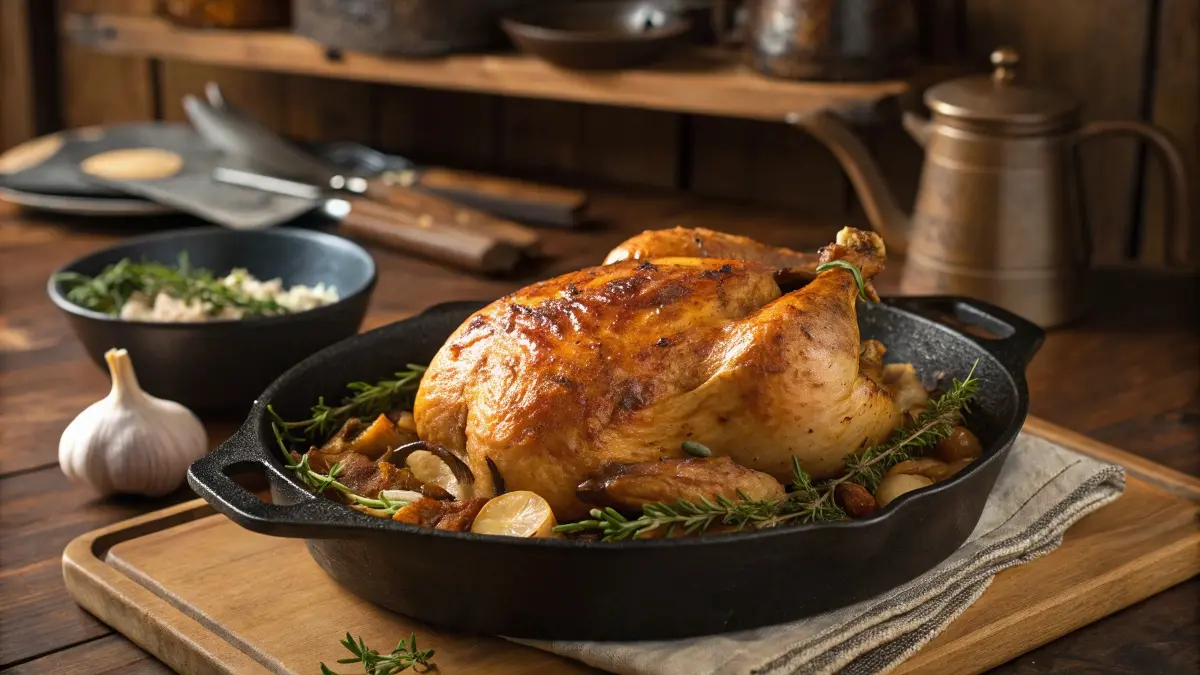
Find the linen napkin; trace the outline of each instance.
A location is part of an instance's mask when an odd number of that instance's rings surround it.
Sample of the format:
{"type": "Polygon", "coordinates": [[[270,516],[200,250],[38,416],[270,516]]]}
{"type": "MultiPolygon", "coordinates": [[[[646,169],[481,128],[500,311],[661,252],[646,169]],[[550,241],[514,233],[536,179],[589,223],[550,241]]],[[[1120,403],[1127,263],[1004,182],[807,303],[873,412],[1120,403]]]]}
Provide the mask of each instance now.
{"type": "Polygon", "coordinates": [[[1121,466],[1104,463],[1028,434],[1020,434],[1004,466],[977,525],[966,544],[935,568],[906,584],[873,599],[796,622],[735,633],[681,640],[632,642],[517,641],[623,675],[765,675],[843,673],[884,673],[894,668],[936,636],[985,592],[997,572],[1030,561],[1057,549],[1066,530],[1085,515],[1117,499],[1125,487],[1125,474],[1121,466]]]}

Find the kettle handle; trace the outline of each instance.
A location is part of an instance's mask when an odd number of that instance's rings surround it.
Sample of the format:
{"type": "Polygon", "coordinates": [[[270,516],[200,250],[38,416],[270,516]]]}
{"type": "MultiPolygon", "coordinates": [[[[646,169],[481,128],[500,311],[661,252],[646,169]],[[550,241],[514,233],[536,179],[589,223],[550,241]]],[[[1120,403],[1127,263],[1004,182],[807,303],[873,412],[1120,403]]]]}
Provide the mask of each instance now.
{"type": "Polygon", "coordinates": [[[1153,144],[1160,154],[1167,174],[1166,179],[1168,194],[1166,209],[1166,230],[1164,238],[1164,259],[1169,266],[1186,264],[1178,255],[1174,245],[1178,233],[1190,227],[1191,210],[1186,163],[1176,142],[1167,131],[1158,126],[1142,122],[1117,120],[1092,122],[1084,125],[1077,134],[1077,142],[1105,135],[1139,136],[1153,144]]]}

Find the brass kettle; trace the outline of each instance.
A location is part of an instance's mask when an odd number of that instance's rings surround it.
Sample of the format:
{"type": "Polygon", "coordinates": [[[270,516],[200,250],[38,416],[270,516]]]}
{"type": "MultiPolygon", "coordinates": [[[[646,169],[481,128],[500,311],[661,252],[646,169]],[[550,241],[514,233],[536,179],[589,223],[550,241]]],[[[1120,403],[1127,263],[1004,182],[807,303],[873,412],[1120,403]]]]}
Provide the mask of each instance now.
{"type": "MultiPolygon", "coordinates": [[[[1074,151],[1080,141],[1100,135],[1131,134],[1143,136],[1159,149],[1167,165],[1173,216],[1168,213],[1168,246],[1175,240],[1172,229],[1189,224],[1190,212],[1184,161],[1176,145],[1162,128],[1135,121],[1080,122],[1078,103],[1054,92],[1027,86],[1015,77],[1019,55],[1011,48],[1000,48],[991,55],[994,73],[948,81],[929,88],[923,97],[933,116],[928,120],[910,112],[903,115],[904,128],[927,151],[912,219],[899,210],[873,158],[855,135],[839,118],[826,112],[789,116],[789,122],[812,133],[835,154],[852,182],[868,218],[892,251],[906,256],[900,291],[906,294],[950,294],[970,296],[992,302],[1047,328],[1078,318],[1085,308],[1085,283],[1090,261],[1090,238],[1084,218],[1074,151]]],[[[1176,258],[1168,248],[1168,261],[1176,258]]]]}

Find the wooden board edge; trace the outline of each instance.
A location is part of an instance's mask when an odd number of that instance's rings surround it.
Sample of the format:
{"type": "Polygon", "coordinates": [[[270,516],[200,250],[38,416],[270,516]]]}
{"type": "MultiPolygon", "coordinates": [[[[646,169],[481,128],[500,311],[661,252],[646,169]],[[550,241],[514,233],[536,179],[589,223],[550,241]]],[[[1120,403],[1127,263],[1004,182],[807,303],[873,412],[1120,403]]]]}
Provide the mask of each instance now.
{"type": "Polygon", "coordinates": [[[63,553],[63,576],[67,591],[79,605],[178,672],[211,675],[269,674],[268,670],[230,644],[218,638],[197,622],[101,559],[98,553],[118,543],[152,531],[198,518],[211,513],[211,509],[201,498],[118,523],[80,536],[70,542],[63,553]]]}
{"type": "MultiPolygon", "coordinates": [[[[207,516],[215,512],[200,498],[89,532],[70,542],[63,554],[64,581],[74,601],[177,671],[207,675],[229,675],[272,672],[168,601],[104,560],[104,551],[121,542],[207,516]]],[[[896,673],[975,673],[1000,664],[1200,574],[1200,529],[1192,534],[1086,582],[1068,594],[1051,596],[998,622],[992,630],[974,632],[931,653],[919,652],[899,667],[896,673]],[[997,651],[978,649],[981,639],[1006,645],[1002,656],[989,656],[997,651]],[[1034,614],[1047,628],[1032,634],[1024,631],[1023,625],[1034,614]],[[946,671],[946,663],[956,664],[953,671],[946,671]]],[[[1030,416],[1023,430],[1102,460],[1123,464],[1133,477],[1200,505],[1200,480],[1038,418],[1030,416]]]]}
{"type": "Polygon", "coordinates": [[[973,632],[932,652],[920,651],[893,671],[898,675],[968,675],[988,670],[1200,574],[1200,530],[1170,545],[1115,568],[1073,588],[1066,594],[1051,596],[1042,602],[1022,608],[991,626],[991,630],[973,632]],[[1003,643],[1007,648],[1000,650],[979,648],[984,639],[990,644],[1003,643]],[[1036,632],[1027,631],[1028,623],[1034,616],[1043,629],[1036,632]]]}
{"type": "Polygon", "coordinates": [[[1098,459],[1123,466],[1129,474],[1155,486],[1193,501],[1200,501],[1200,478],[1194,477],[1145,458],[1120,449],[1035,416],[1029,416],[1022,430],[1098,459]]]}

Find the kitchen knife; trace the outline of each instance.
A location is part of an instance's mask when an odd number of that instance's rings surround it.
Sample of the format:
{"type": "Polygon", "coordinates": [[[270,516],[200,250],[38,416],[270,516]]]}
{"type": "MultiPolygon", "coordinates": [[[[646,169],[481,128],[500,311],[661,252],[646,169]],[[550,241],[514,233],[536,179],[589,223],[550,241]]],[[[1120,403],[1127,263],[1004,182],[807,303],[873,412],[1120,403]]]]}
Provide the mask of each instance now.
{"type": "Polygon", "coordinates": [[[234,185],[315,202],[324,214],[339,222],[339,228],[342,233],[389,247],[418,254],[465,269],[487,273],[508,272],[515,268],[521,257],[521,250],[510,242],[477,230],[462,227],[452,223],[436,225],[432,217],[426,214],[419,215],[359,196],[332,196],[326,189],[306,183],[279,178],[228,166],[218,166],[212,170],[212,179],[221,184],[234,185]]]}
{"type": "Polygon", "coordinates": [[[474,229],[508,241],[526,251],[535,252],[540,246],[540,237],[536,231],[517,223],[497,218],[482,211],[461,206],[433,194],[418,191],[400,181],[385,181],[381,178],[364,179],[358,176],[348,176],[335,167],[310,154],[275,134],[248,116],[225,105],[220,109],[189,95],[184,97],[184,108],[198,132],[216,146],[231,154],[241,156],[265,172],[360,195],[433,218],[436,225],[446,222],[453,222],[464,228],[474,229]]]}
{"type": "Polygon", "coordinates": [[[398,183],[442,196],[454,202],[518,221],[561,227],[571,227],[580,224],[587,204],[586,194],[581,191],[451,169],[418,166],[406,158],[383,153],[358,143],[341,142],[319,146],[318,153],[326,160],[356,175],[378,177],[388,184],[398,183]]]}

